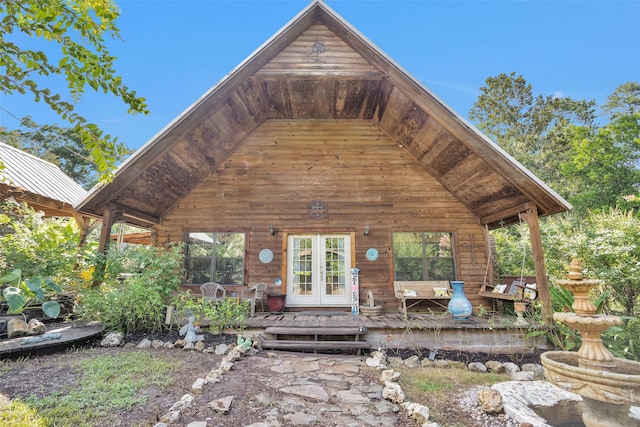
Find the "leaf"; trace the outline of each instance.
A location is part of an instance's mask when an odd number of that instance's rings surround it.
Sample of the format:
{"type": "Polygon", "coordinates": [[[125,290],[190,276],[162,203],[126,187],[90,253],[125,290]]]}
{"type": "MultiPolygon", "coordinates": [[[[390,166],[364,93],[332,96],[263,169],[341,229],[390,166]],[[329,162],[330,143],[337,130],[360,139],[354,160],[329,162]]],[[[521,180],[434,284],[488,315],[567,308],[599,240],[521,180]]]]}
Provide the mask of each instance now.
{"type": "Polygon", "coordinates": [[[16,286],[19,284],[21,277],[22,272],[21,269],[16,269],[11,272],[4,275],[4,276],[0,277],[0,283],[5,283],[10,285],[11,286],[16,286]]]}
{"type": "Polygon", "coordinates": [[[19,288],[13,287],[8,287],[4,289],[3,295],[9,307],[8,314],[14,314],[22,312],[28,301],[23,295],[19,288]]]}
{"type": "Polygon", "coordinates": [[[56,301],[47,301],[42,304],[42,309],[45,315],[46,315],[51,318],[56,318],[59,316],[60,312],[60,306],[58,302],[56,301]]]}

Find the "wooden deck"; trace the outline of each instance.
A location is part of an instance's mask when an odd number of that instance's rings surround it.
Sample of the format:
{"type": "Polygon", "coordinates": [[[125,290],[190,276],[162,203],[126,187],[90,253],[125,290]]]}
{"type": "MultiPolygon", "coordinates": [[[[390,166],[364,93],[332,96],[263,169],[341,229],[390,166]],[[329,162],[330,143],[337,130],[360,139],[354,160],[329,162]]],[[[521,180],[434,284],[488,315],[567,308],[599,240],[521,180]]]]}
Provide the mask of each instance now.
{"type": "Polygon", "coordinates": [[[47,326],[47,330],[44,335],[36,336],[26,336],[17,338],[0,340],[0,359],[15,357],[19,357],[54,352],[66,349],[75,346],[83,345],[89,341],[101,335],[104,327],[100,324],[91,324],[83,326],[74,327],[71,323],[61,323],[51,327],[47,326]],[[40,341],[34,342],[30,342],[34,338],[43,337],[40,341]]]}
{"type": "Polygon", "coordinates": [[[375,316],[354,315],[344,312],[316,312],[309,314],[302,312],[286,312],[281,314],[259,313],[247,319],[244,335],[254,337],[265,336],[265,330],[270,327],[291,328],[365,328],[368,333],[361,338],[369,343],[371,349],[384,348],[421,348],[498,353],[529,353],[541,348],[549,348],[547,341],[539,337],[535,339],[526,337],[530,328],[514,326],[515,317],[505,316],[480,317],[472,316],[469,320],[456,321],[447,313],[410,313],[407,319],[400,313],[385,313],[375,316]]]}

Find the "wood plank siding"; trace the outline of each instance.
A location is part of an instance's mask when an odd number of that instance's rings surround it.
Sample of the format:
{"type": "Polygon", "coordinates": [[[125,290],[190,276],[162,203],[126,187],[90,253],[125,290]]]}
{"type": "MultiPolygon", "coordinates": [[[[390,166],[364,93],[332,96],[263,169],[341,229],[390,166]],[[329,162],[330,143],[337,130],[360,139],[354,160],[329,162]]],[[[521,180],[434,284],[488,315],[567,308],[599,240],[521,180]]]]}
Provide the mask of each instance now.
{"type": "MultiPolygon", "coordinates": [[[[393,271],[391,248],[393,232],[452,232],[458,279],[466,282],[465,291],[474,306],[484,301],[477,296],[487,268],[487,230],[518,222],[526,213],[532,233],[537,234],[537,218],[568,210],[570,205],[422,85],[321,1],[314,0],[297,16],[172,121],[119,168],[111,182],[92,191],[76,208],[90,216],[112,216],[151,230],[155,244],[184,240],[185,232],[246,232],[245,283],[270,282],[283,275],[287,233],[344,234],[354,236],[352,257],[360,271],[360,299],[364,302],[370,289],[377,303],[390,312],[398,308],[392,285],[393,271]],[[327,218],[311,219],[308,210],[310,202],[321,199],[329,209],[327,218]],[[257,259],[260,249],[272,249],[275,260],[265,265],[257,259]],[[378,260],[369,262],[365,255],[368,248],[378,249],[378,260]],[[372,227],[368,236],[363,235],[365,225],[372,227]],[[277,232],[270,234],[271,224],[277,232]]],[[[544,288],[546,275],[541,248],[535,254],[538,285],[544,288]]],[[[105,232],[101,244],[105,247],[110,233],[105,232]]]]}
{"type": "Polygon", "coordinates": [[[327,232],[348,230],[355,232],[356,263],[361,270],[361,298],[365,301],[368,290],[372,290],[376,299],[392,311],[398,308],[391,280],[391,233],[395,231],[445,231],[454,233],[459,277],[470,283],[466,291],[473,300],[484,274],[486,257],[483,247],[470,247],[471,240],[484,246],[484,229],[473,214],[437,181],[427,174],[384,132],[367,121],[295,121],[277,120],[265,122],[250,135],[236,151],[165,215],[158,233],[159,242],[182,241],[185,233],[191,231],[246,231],[248,239],[247,283],[265,282],[273,283],[274,278],[281,276],[283,233],[288,231],[327,232]],[[321,220],[310,219],[307,210],[309,203],[319,199],[327,203],[329,216],[321,220]],[[273,249],[275,256],[273,262],[266,264],[259,263],[258,254],[262,248],[273,249]],[[376,262],[367,261],[365,254],[370,246],[379,249],[380,257],[376,262]],[[370,236],[363,236],[364,225],[371,225],[370,236]],[[269,228],[272,223],[279,232],[274,236],[270,235],[269,228]]]}

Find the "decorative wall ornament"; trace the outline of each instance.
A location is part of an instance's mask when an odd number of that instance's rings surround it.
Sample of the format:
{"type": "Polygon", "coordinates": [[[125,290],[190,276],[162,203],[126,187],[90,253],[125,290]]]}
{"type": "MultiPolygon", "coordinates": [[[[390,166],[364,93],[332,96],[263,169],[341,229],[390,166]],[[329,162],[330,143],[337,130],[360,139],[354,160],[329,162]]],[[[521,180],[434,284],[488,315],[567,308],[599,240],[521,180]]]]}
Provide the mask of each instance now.
{"type": "Polygon", "coordinates": [[[326,52],[326,46],[324,43],[320,42],[315,42],[312,47],[312,52],[317,54],[321,54],[326,52]]]}
{"type": "Polygon", "coordinates": [[[315,200],[308,204],[308,214],[311,219],[325,219],[328,215],[328,208],[324,202],[320,200],[315,200]]]}
{"type": "Polygon", "coordinates": [[[366,252],[366,258],[370,261],[374,261],[378,259],[378,254],[379,256],[378,250],[374,248],[368,248],[366,252]]]}
{"type": "Polygon", "coordinates": [[[259,253],[259,259],[261,262],[266,264],[271,262],[273,259],[274,254],[273,253],[270,249],[264,248],[266,249],[262,249],[259,253]]]}

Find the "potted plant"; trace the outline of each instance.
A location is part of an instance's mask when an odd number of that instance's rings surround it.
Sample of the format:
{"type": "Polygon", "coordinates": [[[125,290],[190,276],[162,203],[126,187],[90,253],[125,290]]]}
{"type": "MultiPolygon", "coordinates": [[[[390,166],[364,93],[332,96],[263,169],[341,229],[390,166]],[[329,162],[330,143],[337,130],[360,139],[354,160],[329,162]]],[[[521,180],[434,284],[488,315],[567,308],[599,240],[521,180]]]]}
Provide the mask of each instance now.
{"type": "Polygon", "coordinates": [[[16,269],[0,277],[0,286],[3,286],[2,293],[2,298],[8,307],[7,314],[21,314],[28,308],[41,306],[42,310],[47,317],[53,318],[57,318],[60,313],[60,304],[54,300],[48,300],[47,298],[51,293],[60,294],[62,290],[50,277],[46,277],[36,276],[22,281],[22,270],[16,269]]]}

